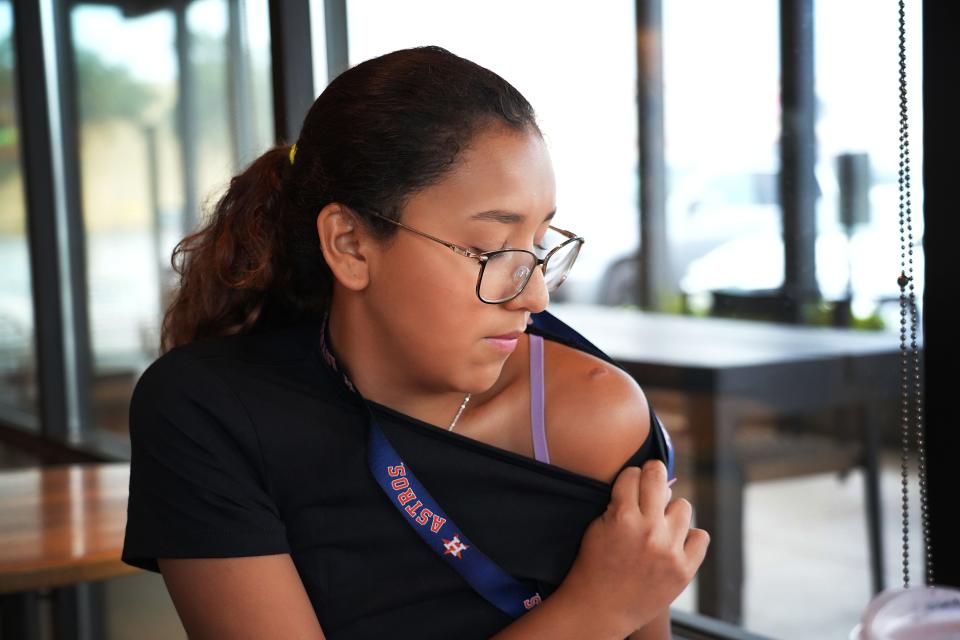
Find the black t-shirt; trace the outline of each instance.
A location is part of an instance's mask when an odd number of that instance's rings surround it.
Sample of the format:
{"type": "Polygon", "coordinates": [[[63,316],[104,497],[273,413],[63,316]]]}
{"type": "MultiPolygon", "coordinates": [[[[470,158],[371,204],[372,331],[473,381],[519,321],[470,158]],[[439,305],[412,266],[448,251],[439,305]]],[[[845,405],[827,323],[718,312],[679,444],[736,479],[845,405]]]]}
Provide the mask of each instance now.
{"type": "MultiPolygon", "coordinates": [[[[321,357],[318,324],[305,323],[250,334],[202,340],[170,350],[147,368],[135,387],[130,406],[131,468],[127,524],[122,561],[150,571],[158,571],[157,558],[229,557],[290,553],[326,636],[332,640],[381,637],[386,631],[394,638],[487,638],[513,621],[479,595],[419,538],[374,480],[366,465],[366,412],[359,400],[321,357]]],[[[610,484],[436,427],[370,401],[379,424],[404,461],[473,543],[506,571],[547,595],[558,586],[572,564],[586,526],[604,511],[610,499],[610,484]]],[[[651,434],[625,465],[641,465],[651,457],[667,461],[667,446],[651,406],[651,434]]],[[[527,331],[568,342],[531,324],[527,331]]],[[[584,443],[590,443],[589,425],[584,425],[584,443]]]]}

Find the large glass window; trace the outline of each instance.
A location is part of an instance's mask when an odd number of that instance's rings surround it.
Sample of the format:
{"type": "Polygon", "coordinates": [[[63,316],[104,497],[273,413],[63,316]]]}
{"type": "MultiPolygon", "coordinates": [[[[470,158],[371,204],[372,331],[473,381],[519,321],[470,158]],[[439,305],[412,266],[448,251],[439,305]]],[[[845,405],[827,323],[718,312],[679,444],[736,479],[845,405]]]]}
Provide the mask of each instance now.
{"type": "MultiPolygon", "coordinates": [[[[830,299],[842,298],[849,288],[854,319],[869,319],[876,316],[872,325],[895,331],[899,326],[899,289],[896,283],[900,252],[898,179],[900,114],[897,46],[898,30],[896,1],[847,0],[840,2],[815,4],[815,69],[818,106],[817,137],[818,160],[822,169],[824,211],[817,224],[822,227],[817,267],[824,296],[830,299]],[[848,224],[844,224],[841,190],[849,188],[855,197],[861,188],[864,201],[848,224]],[[849,33],[858,28],[858,47],[849,47],[849,33]]],[[[906,6],[910,157],[914,272],[917,302],[922,309],[924,280],[922,235],[923,170],[921,4],[907,2],[906,6]]]]}
{"type": "Polygon", "coordinates": [[[777,195],[778,151],[780,133],[779,88],[779,46],[777,2],[757,0],[733,4],[704,2],[663,2],[663,26],[665,162],[668,174],[666,208],[671,277],[671,285],[690,295],[720,287],[774,288],[783,284],[782,262],[773,248],[783,230],[777,195]],[[739,256],[765,268],[746,268],[730,258],[737,256],[743,242],[754,242],[751,253],[739,256]]]}
{"type": "Polygon", "coordinates": [[[130,390],[140,372],[158,355],[160,319],[175,283],[169,261],[174,244],[198,225],[208,204],[212,204],[235,172],[273,143],[266,0],[197,0],[190,2],[151,3],[148,10],[139,13],[102,3],[73,5],[70,18],[78,98],[82,210],[86,236],[89,309],[94,367],[94,410],[97,427],[125,433],[130,390]]]}
{"type": "MultiPolygon", "coordinates": [[[[638,86],[635,2],[590,5],[542,2],[477,4],[356,0],[347,2],[350,64],[411,45],[437,44],[500,73],[526,95],[537,111],[557,170],[558,220],[587,238],[580,260],[550,307],[597,344],[629,365],[675,439],[680,479],[674,494],[691,497],[697,516],[713,528],[712,563],[675,602],[674,607],[707,613],[772,637],[847,637],[879,580],[895,586],[899,578],[898,296],[899,292],[897,5],[893,0],[796,3],[663,0],[656,31],[643,36],[662,45],[662,88],[638,86]],[[662,94],[665,184],[664,213],[668,295],[656,314],[618,309],[611,316],[597,306],[615,264],[630,266],[639,246],[639,190],[645,185],[638,153],[638,88],[662,94]],[[813,154],[784,164],[784,127],[802,134],[795,144],[813,154]],[[789,277],[799,276],[814,287],[810,300],[790,300],[789,277]],[[786,82],[813,106],[804,116],[782,90],[786,82]],[[785,222],[787,209],[797,214],[806,239],[785,222]],[[784,266],[795,250],[803,257],[796,274],[784,266]],[[873,552],[871,538],[882,531],[881,547],[873,552]],[[797,13],[784,17],[778,7],[792,5],[797,13]],[[793,182],[800,175],[812,176],[800,188],[793,182]],[[794,119],[810,115],[808,130],[794,119]]],[[[914,2],[907,13],[913,212],[920,212],[920,6],[914,2]]],[[[918,302],[922,292],[922,225],[914,215],[914,257],[918,302]]]]}
{"type": "Polygon", "coordinates": [[[36,416],[38,397],[36,382],[35,339],[26,215],[21,167],[16,93],[12,6],[9,0],[0,0],[0,413],[11,412],[36,416]]]}
{"type": "MultiPolygon", "coordinates": [[[[346,0],[350,65],[399,48],[435,43],[504,75],[534,104],[558,177],[558,223],[588,240],[568,281],[551,302],[551,309],[618,360],[635,376],[674,439],[678,479],[673,495],[692,499],[695,524],[708,527],[714,540],[703,570],[672,606],[698,611],[777,638],[846,638],[878,584],[900,583],[899,276],[900,269],[897,12],[895,0],[782,1],[616,0],[600,3],[346,0]],[[638,96],[663,98],[662,145],[651,149],[664,166],[663,221],[667,296],[646,312],[634,304],[641,228],[640,194],[650,176],[639,160],[646,123],[638,119],[638,96]],[[643,86],[638,76],[638,51],[656,44],[663,84],[643,86]],[[785,130],[811,155],[809,165],[784,159],[785,130]],[[786,286],[797,273],[813,284],[812,299],[798,302],[786,286]],[[810,113],[785,102],[785,84],[812,99],[810,113]],[[637,32],[636,8],[653,8],[650,32],[637,32]],[[811,177],[799,191],[792,181],[809,168],[811,177]],[[799,248],[802,261],[787,268],[789,256],[799,248]]],[[[176,283],[169,261],[174,244],[196,228],[231,176],[274,142],[268,0],[64,0],[68,67],[58,69],[58,108],[77,110],[58,124],[79,169],[79,203],[66,203],[82,217],[87,299],[93,367],[91,384],[94,428],[126,436],[130,391],[143,369],[157,357],[161,317],[176,283]]],[[[12,1],[0,0],[0,421],[38,416],[35,323],[16,93],[12,1]]],[[[921,3],[907,3],[913,257],[916,301],[923,312],[921,3]]],[[[323,1],[312,0],[315,79],[326,79],[323,1]]],[[[913,507],[910,521],[913,582],[921,573],[919,517],[913,507]]],[[[916,475],[910,471],[911,501],[916,506],[916,475]]]]}
{"type": "MultiPolygon", "coordinates": [[[[668,239],[673,281],[686,313],[739,319],[733,324],[707,317],[695,329],[718,340],[705,346],[700,364],[720,381],[708,398],[712,412],[703,414],[704,394],[693,389],[646,389],[677,437],[680,459],[701,461],[718,455],[720,445],[703,435],[727,428],[735,443],[716,474],[739,475],[742,514],[718,514],[712,526],[736,526],[744,543],[739,606],[723,598],[723,574],[711,577],[722,601],[715,614],[772,637],[845,637],[854,626],[877,581],[876,555],[882,557],[884,584],[895,587],[900,581],[900,515],[897,383],[899,314],[898,133],[897,2],[866,2],[792,3],[809,9],[810,29],[782,55],[782,21],[777,2],[663,1],[664,112],[668,239]],[[812,258],[801,270],[815,272],[816,299],[791,315],[785,285],[785,244],[799,241],[784,230],[784,213],[795,197],[812,199],[812,258]],[[793,104],[784,104],[781,82],[794,82],[813,96],[812,137],[799,140],[812,150],[813,184],[808,192],[781,191],[781,183],[793,179],[781,156],[784,128],[803,116],[793,104]],[[735,365],[719,363],[714,349],[730,348],[735,365]],[[708,416],[716,423],[707,431],[690,422],[708,416]],[[882,530],[881,548],[874,552],[870,538],[882,530]],[[871,495],[879,500],[879,512],[871,514],[871,495]],[[813,72],[803,87],[804,64],[813,72]],[[876,475],[866,464],[876,455],[876,475]],[[807,45],[813,61],[801,59],[807,45]],[[880,485],[872,495],[871,479],[880,485]]],[[[913,211],[921,211],[920,4],[908,4],[908,53],[913,211]]],[[[913,216],[914,260],[918,304],[923,293],[922,221],[913,216]]],[[[695,510],[718,483],[687,466],[695,510]]],[[[696,609],[699,581],[676,604],[696,609]]],[[[915,578],[922,569],[918,544],[910,547],[915,578]]],[[[921,528],[914,509],[910,524],[915,544],[921,528]]],[[[729,554],[729,543],[723,542],[710,553],[729,554]]],[[[916,475],[911,474],[911,499],[916,506],[916,475]]]]}
{"type": "MultiPolygon", "coordinates": [[[[768,320],[783,319],[784,245],[797,239],[784,234],[785,192],[779,191],[779,180],[790,180],[780,157],[784,122],[797,115],[794,105],[784,105],[780,84],[785,77],[803,77],[802,46],[781,55],[781,20],[776,3],[663,2],[665,124],[670,252],[677,288],[691,313],[739,317],[755,343],[776,339],[767,357],[796,372],[795,382],[756,378],[748,389],[718,395],[717,401],[735,405],[736,466],[744,480],[741,523],[744,548],[741,615],[745,627],[776,637],[840,637],[854,626],[876,583],[875,554],[882,556],[884,584],[895,587],[900,578],[900,528],[897,381],[899,240],[897,175],[898,149],[897,2],[810,3],[810,25],[812,78],[805,88],[813,97],[812,137],[813,169],[812,200],[814,260],[802,267],[815,272],[819,303],[797,313],[793,322],[858,329],[886,347],[868,356],[857,346],[863,338],[838,332],[829,339],[848,342],[846,353],[827,356],[826,336],[806,329],[773,329],[768,320]],[[821,373],[846,386],[829,401],[807,395],[804,388],[820,388],[803,380],[803,358],[823,358],[821,373]],[[871,479],[879,483],[881,551],[872,551],[871,479]],[[877,438],[877,475],[866,466],[871,438],[877,438]],[[858,371],[859,382],[854,385],[845,366],[858,371]],[[791,407],[790,395],[804,400],[791,407]],[[855,31],[858,46],[849,46],[855,31]]],[[[913,4],[908,15],[913,211],[920,211],[920,33],[919,5],[913,4]]],[[[913,217],[916,294],[922,298],[922,223],[913,217]]],[[[683,409],[674,417],[677,434],[689,453],[698,444],[683,409]]],[[[913,567],[920,566],[918,545],[912,546],[913,567]]],[[[914,512],[911,530],[921,531],[914,512]]]]}
{"type": "MultiPolygon", "coordinates": [[[[674,284],[697,311],[710,307],[710,293],[727,290],[772,290],[784,284],[784,246],[778,183],[781,125],[779,16],[776,3],[756,1],[730,5],[690,0],[664,3],[664,34],[666,159],[669,171],[668,218],[674,284]]],[[[895,264],[899,249],[897,194],[898,144],[897,3],[845,2],[816,3],[813,15],[814,187],[816,240],[814,269],[820,294],[828,306],[839,301],[851,306],[852,324],[889,328],[899,323],[895,264]],[[846,224],[841,201],[848,195],[854,202],[846,224]],[[857,47],[850,47],[850,30],[857,30],[857,47]]],[[[920,176],[920,77],[919,12],[910,13],[909,71],[911,77],[910,102],[914,115],[913,144],[914,174],[920,176]]],[[[915,257],[922,261],[922,220],[914,223],[915,257]]],[[[913,181],[914,204],[922,200],[920,180],[913,181]]],[[[918,296],[924,274],[917,272],[918,296]]]]}

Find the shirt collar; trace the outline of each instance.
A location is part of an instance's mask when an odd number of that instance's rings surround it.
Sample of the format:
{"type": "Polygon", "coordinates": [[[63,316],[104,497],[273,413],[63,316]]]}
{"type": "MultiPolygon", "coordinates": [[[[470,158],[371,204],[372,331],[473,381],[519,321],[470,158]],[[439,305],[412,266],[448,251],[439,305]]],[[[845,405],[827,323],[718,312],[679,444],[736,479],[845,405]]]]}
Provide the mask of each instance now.
{"type": "Polygon", "coordinates": [[[320,349],[323,360],[332,370],[340,374],[343,381],[349,390],[359,395],[358,391],[350,380],[346,373],[338,364],[329,335],[329,311],[325,312],[321,321],[320,340],[320,349]]]}

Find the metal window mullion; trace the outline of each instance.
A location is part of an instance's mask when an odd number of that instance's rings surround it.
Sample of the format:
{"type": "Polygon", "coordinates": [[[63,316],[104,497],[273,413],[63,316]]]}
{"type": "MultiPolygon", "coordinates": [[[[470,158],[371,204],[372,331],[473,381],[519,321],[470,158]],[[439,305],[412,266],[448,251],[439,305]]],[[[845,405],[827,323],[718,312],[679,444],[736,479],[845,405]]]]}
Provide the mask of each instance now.
{"type": "Polygon", "coordinates": [[[67,22],[57,18],[58,4],[55,0],[14,4],[18,116],[23,142],[21,156],[23,167],[38,373],[40,425],[45,436],[72,441],[80,440],[90,423],[89,403],[90,347],[87,328],[82,244],[83,240],[78,200],[70,201],[70,196],[78,192],[77,184],[70,187],[69,181],[76,179],[76,166],[71,173],[65,165],[71,161],[69,128],[73,123],[61,110],[62,80],[58,67],[61,62],[56,42],[56,27],[67,22]]]}
{"type": "Polygon", "coordinates": [[[325,46],[328,78],[328,82],[347,69],[349,65],[348,33],[346,0],[324,0],[324,10],[325,46]]]}
{"type": "Polygon", "coordinates": [[[284,142],[293,143],[298,137],[302,123],[314,99],[309,0],[270,0],[269,8],[275,136],[278,143],[284,142]]]}
{"type": "Polygon", "coordinates": [[[190,59],[191,42],[192,38],[186,18],[187,3],[179,3],[174,6],[176,51],[178,66],[178,95],[176,111],[181,154],[184,204],[182,219],[182,233],[186,235],[194,230],[201,218],[199,208],[197,133],[196,110],[194,89],[195,85],[194,71],[190,59]]]}
{"type": "Polygon", "coordinates": [[[638,124],[639,209],[638,268],[634,297],[641,307],[648,310],[657,310],[674,292],[675,287],[669,265],[666,211],[666,175],[663,90],[662,0],[635,0],[635,14],[637,41],[637,84],[636,88],[638,124]]]}
{"type": "Polygon", "coordinates": [[[62,233],[67,245],[61,260],[66,269],[64,280],[69,322],[65,326],[65,336],[74,345],[70,351],[73,362],[72,372],[77,415],[77,431],[66,434],[69,441],[85,440],[94,426],[92,409],[94,364],[89,309],[89,294],[86,252],[87,246],[83,210],[79,126],[80,118],[75,49],[70,21],[70,8],[72,4],[69,0],[53,0],[54,35],[59,103],[51,113],[60,123],[59,155],[58,163],[62,172],[62,233]]]}
{"type": "Polygon", "coordinates": [[[227,47],[228,102],[231,126],[234,168],[238,172],[255,158],[257,150],[254,143],[254,122],[251,107],[253,100],[251,85],[251,65],[249,59],[249,49],[246,36],[246,2],[242,0],[228,0],[227,4],[228,14],[227,47]]]}
{"type": "Polygon", "coordinates": [[[816,151],[814,65],[814,0],[780,0],[780,14],[781,128],[779,193],[782,216],[782,234],[784,249],[784,270],[783,293],[792,304],[793,322],[802,323],[805,305],[819,299],[815,257],[817,184],[815,178],[816,151]]]}

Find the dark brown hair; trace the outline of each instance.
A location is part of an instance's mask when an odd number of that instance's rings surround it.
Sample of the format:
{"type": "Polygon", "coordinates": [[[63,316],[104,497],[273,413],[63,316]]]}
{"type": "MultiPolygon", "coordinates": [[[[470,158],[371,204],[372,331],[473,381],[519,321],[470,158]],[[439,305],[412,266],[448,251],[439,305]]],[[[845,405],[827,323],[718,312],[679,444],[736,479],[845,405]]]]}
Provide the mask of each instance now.
{"type": "Polygon", "coordinates": [[[164,316],[161,334],[161,351],[205,337],[245,333],[261,327],[319,318],[328,307],[333,287],[332,275],[320,249],[315,217],[330,202],[340,202],[357,212],[376,237],[384,240],[396,233],[397,227],[369,215],[374,211],[396,220],[407,199],[419,190],[438,182],[449,172],[476,134],[497,123],[515,130],[540,133],[532,107],[517,90],[497,74],[437,46],[426,46],[392,52],[357,64],[334,79],[314,102],[304,121],[296,146],[295,162],[289,162],[290,145],[280,145],[265,153],[234,178],[202,227],[179,242],[170,258],[180,283],[164,316]]]}

